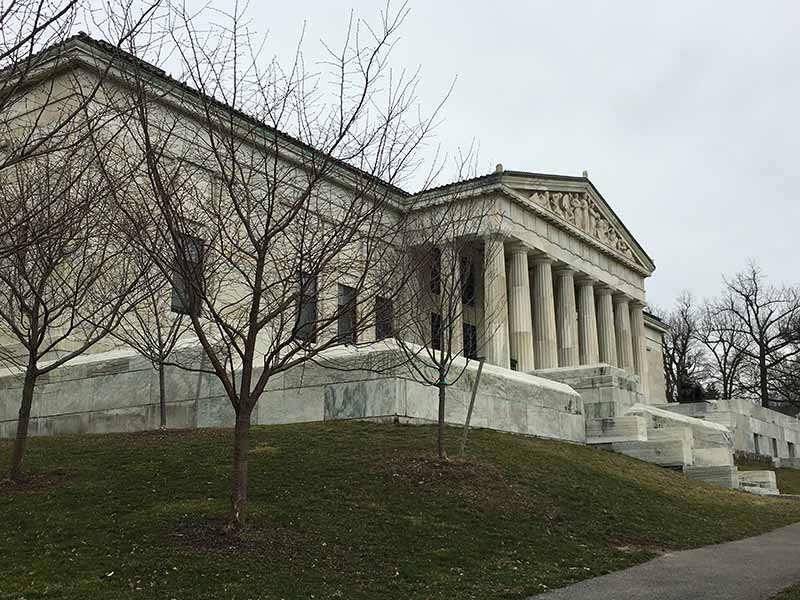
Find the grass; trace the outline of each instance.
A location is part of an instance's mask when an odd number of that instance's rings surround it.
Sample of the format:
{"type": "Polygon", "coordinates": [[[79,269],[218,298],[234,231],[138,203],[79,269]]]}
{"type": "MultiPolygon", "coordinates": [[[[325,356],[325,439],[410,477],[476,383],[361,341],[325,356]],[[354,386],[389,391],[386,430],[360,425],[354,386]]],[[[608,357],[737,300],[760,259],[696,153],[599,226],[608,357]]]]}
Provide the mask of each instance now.
{"type": "MultiPolygon", "coordinates": [[[[237,541],[221,535],[219,525],[226,512],[231,431],[220,430],[32,439],[26,463],[33,478],[27,487],[0,486],[1,599],[100,598],[405,599],[518,598],[641,562],[666,549],[687,548],[756,534],[800,520],[800,502],[762,498],[686,480],[682,475],[618,455],[586,447],[480,430],[472,433],[470,462],[441,465],[433,460],[434,428],[349,422],[255,428],[252,435],[250,529],[237,541]]],[[[0,441],[0,468],[6,468],[11,443],[0,441]]],[[[449,429],[448,446],[454,453],[460,431],[449,429]]]]}

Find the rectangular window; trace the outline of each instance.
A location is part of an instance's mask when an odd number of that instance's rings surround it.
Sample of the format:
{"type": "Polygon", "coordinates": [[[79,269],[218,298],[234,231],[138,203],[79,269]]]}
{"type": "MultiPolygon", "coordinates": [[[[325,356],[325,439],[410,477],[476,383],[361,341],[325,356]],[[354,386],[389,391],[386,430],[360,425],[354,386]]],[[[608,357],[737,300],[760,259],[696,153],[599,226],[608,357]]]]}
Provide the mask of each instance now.
{"type": "Polygon", "coordinates": [[[430,276],[430,290],[433,295],[439,295],[441,292],[441,251],[437,248],[433,248],[431,253],[430,276]]]}
{"type": "Polygon", "coordinates": [[[462,304],[469,306],[474,306],[475,302],[475,279],[474,260],[472,256],[468,255],[461,257],[460,262],[461,292],[462,290],[462,304]]]}
{"type": "Polygon", "coordinates": [[[375,336],[377,341],[393,337],[393,308],[392,301],[383,297],[377,297],[375,304],[375,336]]]}
{"type": "Polygon", "coordinates": [[[444,345],[443,335],[442,318],[440,314],[436,313],[431,313],[431,346],[433,350],[442,350],[444,345]]]}
{"type": "Polygon", "coordinates": [[[468,323],[463,323],[463,332],[464,356],[469,359],[477,359],[477,331],[476,326],[468,323]]]}
{"type": "Polygon", "coordinates": [[[355,344],[357,340],[357,334],[356,289],[345,285],[338,284],[338,301],[337,338],[339,343],[344,344],[355,344]]]}
{"type": "Polygon", "coordinates": [[[171,297],[171,311],[180,314],[198,316],[201,308],[201,295],[203,288],[203,258],[204,240],[194,236],[182,235],[180,239],[175,246],[175,257],[171,297]]]}
{"type": "Polygon", "coordinates": [[[778,456],[778,452],[777,439],[775,438],[771,438],[772,444],[772,456],[776,457],[778,456]]]}
{"type": "Polygon", "coordinates": [[[754,445],[755,452],[756,454],[760,454],[759,440],[759,436],[757,433],[753,433],[754,445]]]}
{"type": "Polygon", "coordinates": [[[788,442],[788,450],[789,458],[796,458],[796,451],[795,444],[791,442],[788,442]]]}
{"type": "Polygon", "coordinates": [[[300,271],[298,279],[299,290],[296,305],[296,320],[293,338],[310,343],[316,343],[317,297],[317,284],[316,277],[310,274],[300,271]]]}

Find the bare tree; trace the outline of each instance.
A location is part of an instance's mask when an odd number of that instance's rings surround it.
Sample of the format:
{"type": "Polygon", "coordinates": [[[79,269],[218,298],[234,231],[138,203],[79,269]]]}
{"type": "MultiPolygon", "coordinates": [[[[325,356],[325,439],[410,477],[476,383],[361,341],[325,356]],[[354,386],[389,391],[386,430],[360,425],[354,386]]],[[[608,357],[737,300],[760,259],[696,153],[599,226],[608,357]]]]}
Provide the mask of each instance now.
{"type": "Polygon", "coordinates": [[[13,250],[0,255],[0,335],[12,342],[3,345],[0,356],[8,365],[19,370],[24,380],[16,436],[9,475],[12,480],[20,480],[35,387],[39,377],[55,370],[94,346],[117,325],[137,282],[137,274],[126,259],[129,247],[113,219],[108,202],[109,196],[100,176],[92,167],[95,158],[88,151],[81,154],[50,153],[0,171],[0,222],[11,216],[23,216],[22,225],[0,237],[0,244],[13,250]]]}
{"type": "Polygon", "coordinates": [[[755,391],[763,407],[769,407],[771,393],[771,375],[800,354],[800,346],[796,345],[792,333],[792,325],[800,316],[800,294],[796,288],[773,286],[765,283],[763,272],[752,262],[746,269],[725,282],[728,294],[722,308],[730,317],[730,331],[739,334],[742,340],[739,350],[753,361],[755,373],[755,391]]]}
{"type": "MultiPolygon", "coordinates": [[[[721,309],[718,302],[709,302],[702,305],[698,326],[695,333],[696,338],[705,348],[709,357],[707,372],[707,376],[711,383],[718,385],[722,399],[730,399],[736,396],[742,385],[741,378],[745,369],[748,357],[743,350],[747,345],[747,338],[734,327],[732,316],[728,311],[721,309]]],[[[721,303],[728,306],[731,301],[727,299],[721,303]]]]}
{"type": "Polygon", "coordinates": [[[482,322],[494,316],[485,313],[478,284],[482,275],[491,273],[494,249],[481,245],[481,237],[496,232],[497,219],[491,202],[471,193],[472,187],[462,174],[463,168],[459,172],[459,178],[467,181],[456,186],[446,186],[444,194],[439,193],[418,202],[409,227],[407,265],[412,276],[403,305],[408,308],[399,316],[396,340],[401,356],[397,362],[414,380],[438,390],[437,436],[437,452],[440,460],[446,459],[444,440],[447,388],[458,382],[467,370],[470,361],[478,359],[479,335],[482,322]]]}
{"type": "Polygon", "coordinates": [[[140,286],[142,301],[123,315],[118,328],[112,332],[114,336],[146,358],[157,372],[159,384],[159,420],[161,429],[167,429],[166,388],[165,371],[173,352],[191,329],[191,323],[181,309],[185,304],[183,299],[170,292],[170,282],[146,255],[142,255],[137,271],[142,274],[140,286]]]}
{"type": "Polygon", "coordinates": [[[700,400],[697,391],[703,378],[704,364],[703,351],[698,342],[697,336],[699,328],[697,310],[690,294],[686,291],[678,299],[672,311],[663,316],[663,320],[668,324],[668,331],[665,335],[663,348],[666,391],[668,402],[688,402],[700,400]]]}
{"type": "Polygon", "coordinates": [[[231,15],[225,27],[211,36],[200,34],[186,14],[173,32],[188,82],[200,93],[179,85],[172,94],[153,92],[151,69],[135,70],[129,83],[135,91],[138,119],[129,136],[146,165],[147,192],[128,195],[125,213],[139,224],[150,213],[150,220],[138,227],[141,248],[150,248],[151,257],[177,288],[207,365],[177,365],[214,374],[220,382],[235,414],[230,531],[244,526],[247,502],[249,434],[253,411],[275,375],[315,359],[329,348],[388,333],[376,331],[376,321],[391,323],[391,279],[385,271],[402,263],[399,250],[406,218],[405,194],[393,186],[417,165],[417,151],[435,123],[436,112],[430,117],[412,117],[415,77],[389,71],[387,56],[407,11],[384,13],[377,28],[354,20],[340,51],[330,51],[327,72],[335,81],[333,95],[324,95],[320,78],[305,74],[300,54],[287,71],[273,60],[263,70],[240,14],[231,15]]]}

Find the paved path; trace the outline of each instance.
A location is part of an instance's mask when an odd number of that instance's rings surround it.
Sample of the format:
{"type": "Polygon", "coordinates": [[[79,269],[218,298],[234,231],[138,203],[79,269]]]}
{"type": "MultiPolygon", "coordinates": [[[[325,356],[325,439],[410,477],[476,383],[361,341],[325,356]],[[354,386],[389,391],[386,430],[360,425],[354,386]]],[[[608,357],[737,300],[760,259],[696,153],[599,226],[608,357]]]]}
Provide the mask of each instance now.
{"type": "Polygon", "coordinates": [[[578,583],[565,588],[532,597],[544,600],[687,600],[766,600],[785,588],[800,582],[800,522],[753,538],[668,554],[634,567],[578,583]]]}

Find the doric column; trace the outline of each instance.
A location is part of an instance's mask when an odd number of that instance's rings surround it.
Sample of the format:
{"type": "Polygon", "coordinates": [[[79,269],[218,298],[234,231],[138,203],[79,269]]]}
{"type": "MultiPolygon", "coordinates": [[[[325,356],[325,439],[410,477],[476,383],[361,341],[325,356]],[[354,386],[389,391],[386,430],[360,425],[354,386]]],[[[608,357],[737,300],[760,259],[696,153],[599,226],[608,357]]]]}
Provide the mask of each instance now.
{"type": "Polygon", "coordinates": [[[600,362],[613,366],[617,366],[617,357],[615,335],[613,304],[612,297],[613,289],[606,287],[595,288],[596,299],[598,340],[599,357],[600,362]]]}
{"type": "Polygon", "coordinates": [[[578,279],[577,284],[578,327],[579,349],[579,359],[581,365],[597,364],[600,360],[599,358],[598,335],[593,282],[591,279],[578,279]]]}
{"type": "Polygon", "coordinates": [[[545,257],[538,257],[534,259],[533,298],[533,310],[534,354],[537,369],[554,368],[558,366],[557,344],[552,271],[552,259],[545,257]]]}
{"type": "Polygon", "coordinates": [[[567,267],[554,271],[556,281],[555,290],[555,306],[558,364],[561,368],[579,365],[578,329],[574,279],[575,272],[567,267]]]}
{"type": "Polygon", "coordinates": [[[535,369],[534,360],[532,322],[530,290],[527,251],[526,247],[517,245],[512,248],[509,276],[509,325],[511,358],[516,360],[516,369],[525,372],[535,369]]]}
{"type": "Polygon", "coordinates": [[[613,297],[614,307],[614,314],[615,334],[618,366],[630,374],[634,373],[633,355],[631,331],[629,300],[626,296],[621,295],[617,295],[613,297]]]}
{"type": "Polygon", "coordinates": [[[483,345],[488,363],[510,369],[508,314],[505,262],[503,240],[500,236],[489,236],[484,239],[484,248],[486,268],[484,274],[484,316],[483,345]]]}
{"type": "Polygon", "coordinates": [[[644,397],[645,401],[648,401],[648,377],[645,330],[643,312],[643,304],[635,301],[630,303],[630,314],[633,354],[633,360],[635,372],[639,377],[640,381],[640,389],[644,397]]]}

